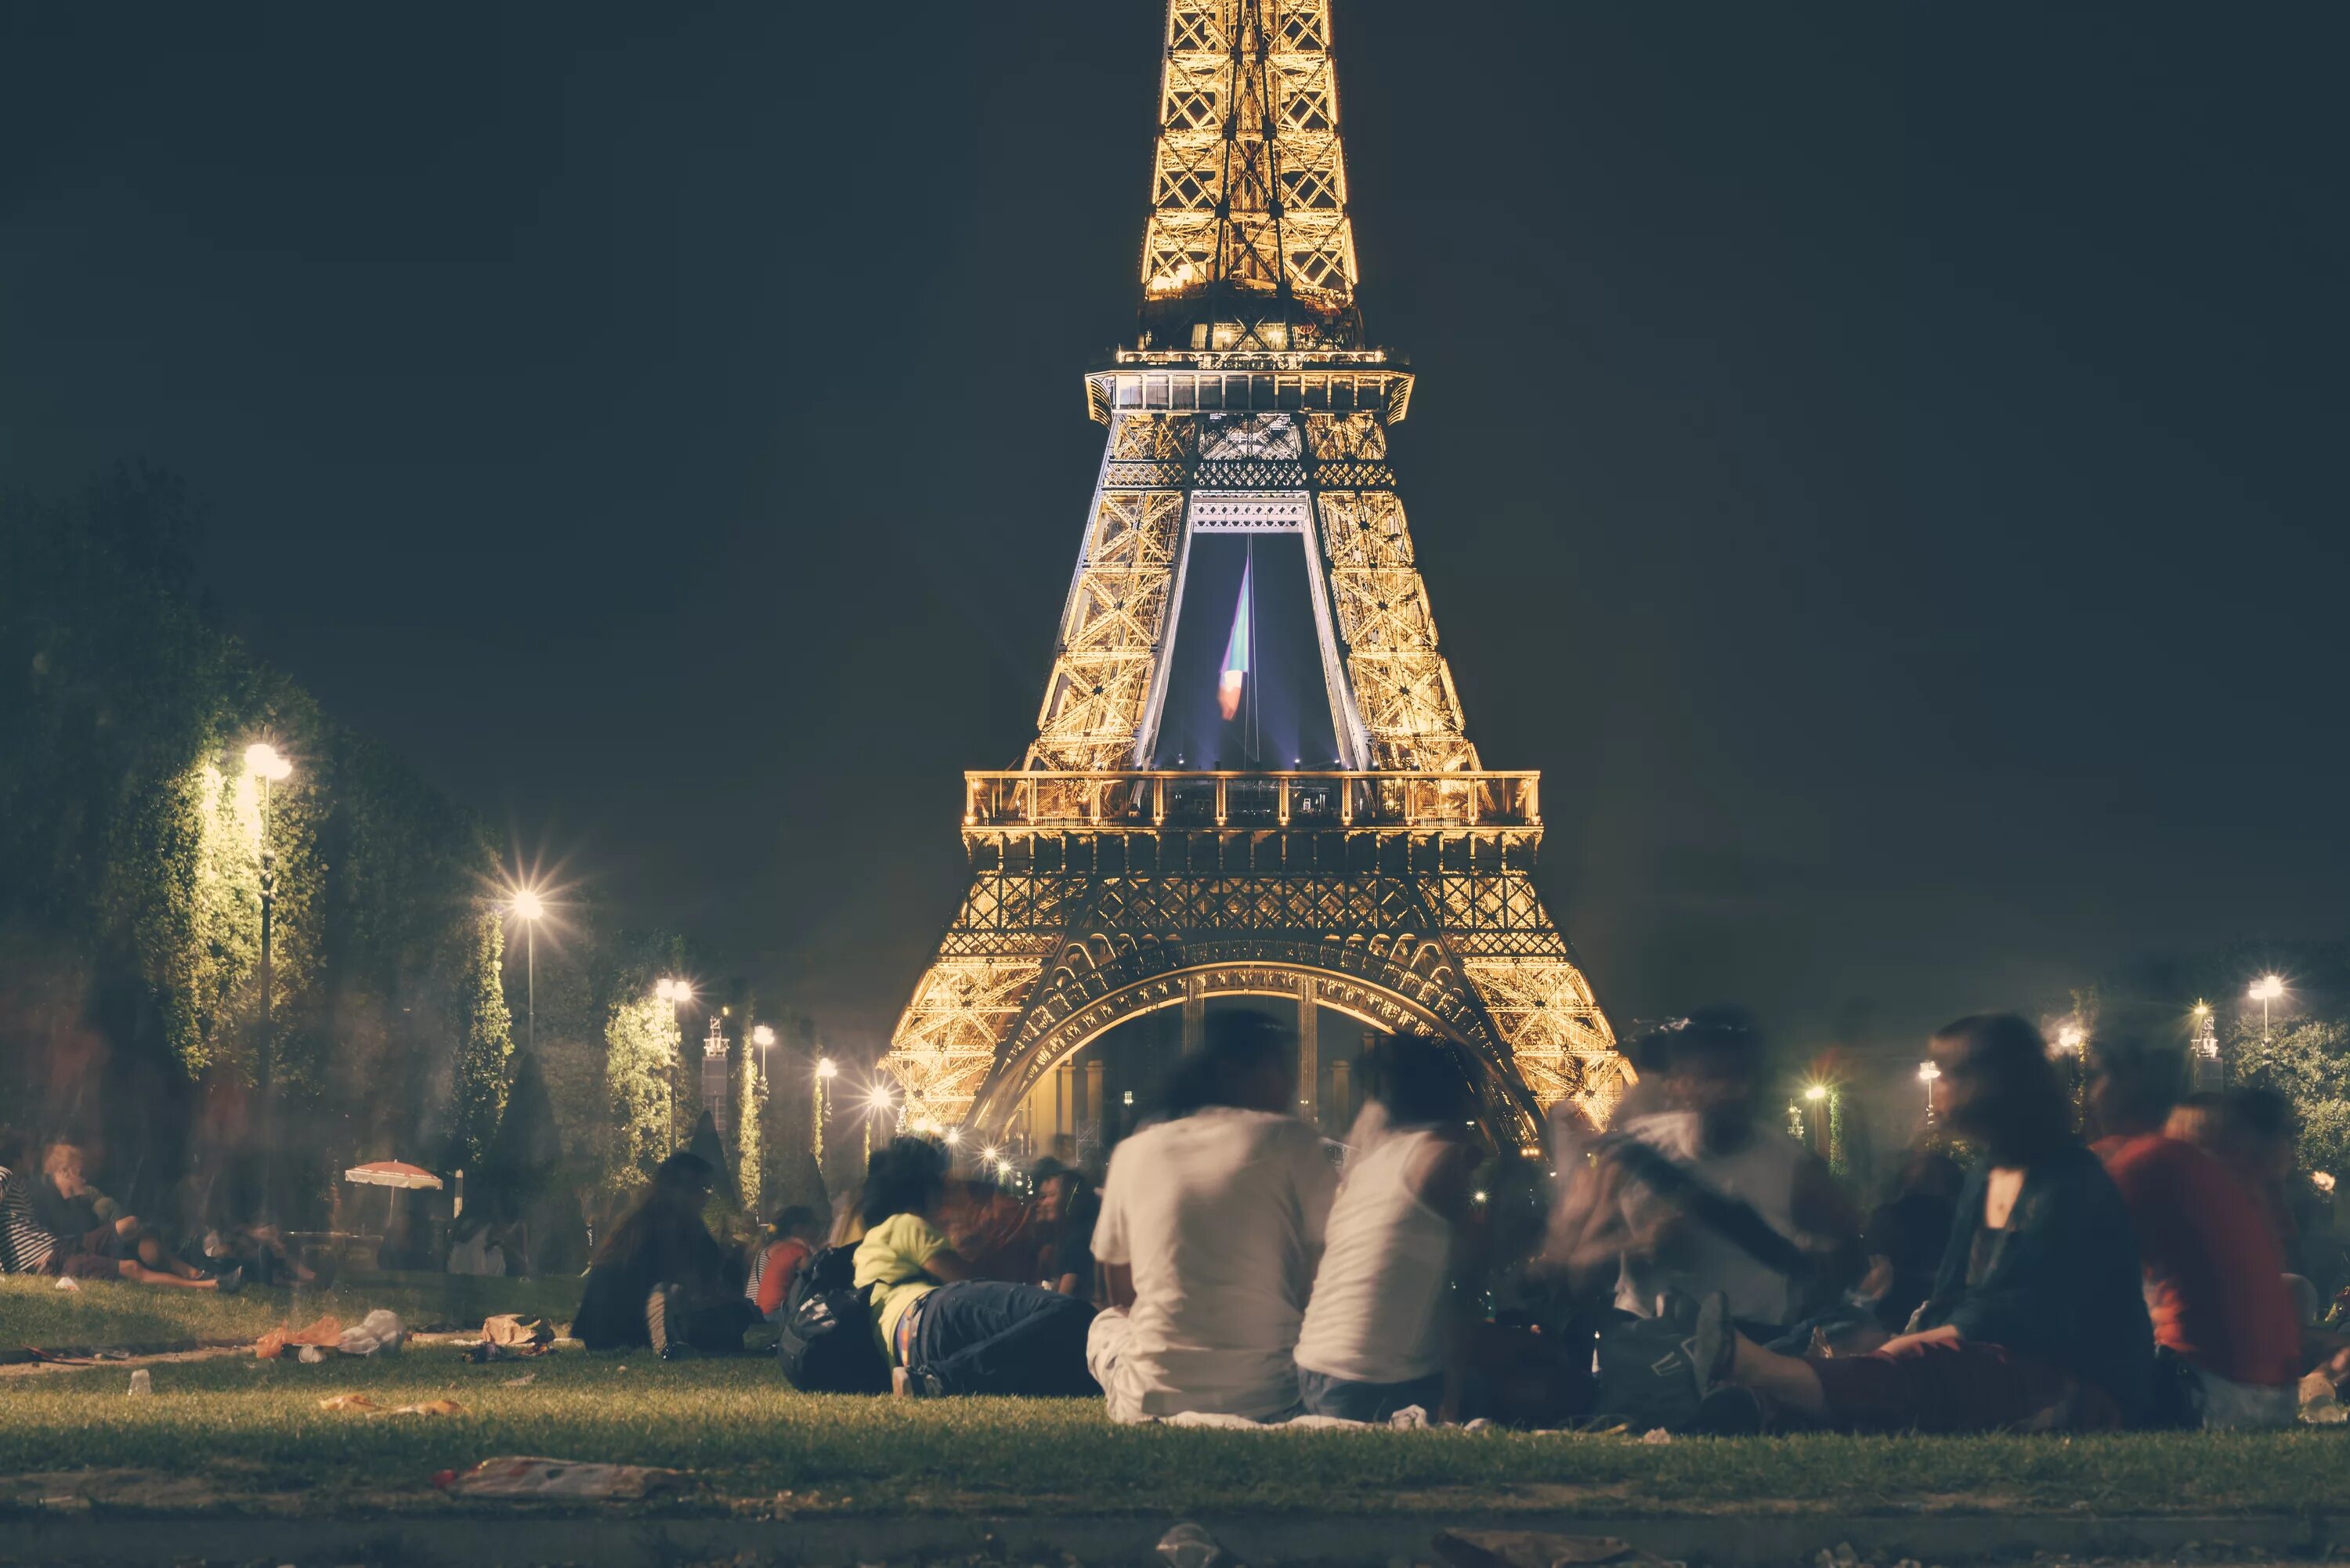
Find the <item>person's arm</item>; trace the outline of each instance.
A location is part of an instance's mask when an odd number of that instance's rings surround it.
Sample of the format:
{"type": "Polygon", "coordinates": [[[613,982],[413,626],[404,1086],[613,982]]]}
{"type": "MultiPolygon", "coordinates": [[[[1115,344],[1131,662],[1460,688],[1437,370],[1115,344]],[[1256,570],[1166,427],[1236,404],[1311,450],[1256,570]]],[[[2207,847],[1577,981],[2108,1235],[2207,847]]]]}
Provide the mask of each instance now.
{"type": "Polygon", "coordinates": [[[1807,1153],[1796,1168],[1790,1213],[1797,1233],[1794,1239],[1816,1265],[1814,1278],[1838,1291],[1851,1284],[1865,1271],[1868,1261],[1861,1246],[1861,1215],[1824,1160],[1807,1153]]]}
{"type": "Polygon", "coordinates": [[[972,1265],[951,1247],[945,1247],[931,1254],[922,1264],[923,1270],[942,1283],[962,1282],[974,1277],[972,1265]]]}
{"type": "Polygon", "coordinates": [[[1122,1310],[1130,1309],[1137,1300],[1130,1265],[1123,1263],[1104,1263],[1100,1264],[1103,1284],[1103,1293],[1107,1305],[1122,1310]]]}
{"type": "Polygon", "coordinates": [[[1459,1420],[1482,1312],[1479,1307],[1489,1258],[1489,1230],[1472,1223],[1471,1197],[1474,1172],[1482,1156],[1473,1146],[1445,1140],[1422,1151],[1406,1178],[1419,1199],[1448,1222],[1451,1241],[1447,1269],[1447,1285],[1440,1306],[1444,1316],[1444,1384],[1439,1409],[1432,1413],[1440,1423],[1453,1424],[1459,1420]]]}

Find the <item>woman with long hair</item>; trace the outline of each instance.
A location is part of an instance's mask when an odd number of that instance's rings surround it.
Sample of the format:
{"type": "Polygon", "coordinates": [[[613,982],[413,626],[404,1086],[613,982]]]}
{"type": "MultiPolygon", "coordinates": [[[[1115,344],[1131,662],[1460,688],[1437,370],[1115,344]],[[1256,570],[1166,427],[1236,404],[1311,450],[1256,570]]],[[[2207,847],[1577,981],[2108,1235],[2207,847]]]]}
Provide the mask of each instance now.
{"type": "Polygon", "coordinates": [[[2148,1417],[2153,1394],[2154,1350],[2127,1210],[2102,1164],[2073,1133],[2069,1100],[2036,1029],[2018,1016],[1984,1014],[1958,1019],[1932,1039],[1951,1131],[1981,1152],[1962,1195],[1932,1294],[1907,1332],[1868,1355],[1814,1359],[1773,1354],[1734,1332],[1718,1296],[1700,1312],[1693,1357],[1703,1396],[1698,1425],[1718,1430],[1751,1429],[1783,1411],[1805,1421],[1847,1430],[2087,1430],[2135,1425],[2148,1417]]]}
{"type": "Polygon", "coordinates": [[[940,1226],[947,1188],[948,1159],[941,1147],[919,1138],[899,1138],[873,1155],[861,1199],[865,1231],[855,1254],[855,1283],[868,1291],[878,1344],[891,1367],[894,1392],[909,1395],[1092,1395],[1098,1389],[1086,1369],[1086,1339],[1093,1311],[1086,1302],[1030,1284],[977,1279],[940,1226]]]}

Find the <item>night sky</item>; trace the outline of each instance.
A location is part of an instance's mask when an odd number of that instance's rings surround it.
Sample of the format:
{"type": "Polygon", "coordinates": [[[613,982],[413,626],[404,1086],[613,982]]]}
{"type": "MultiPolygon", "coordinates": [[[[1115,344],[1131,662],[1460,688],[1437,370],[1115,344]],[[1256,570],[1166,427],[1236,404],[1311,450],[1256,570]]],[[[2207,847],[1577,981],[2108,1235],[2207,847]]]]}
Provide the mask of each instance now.
{"type": "MultiPolygon", "coordinates": [[[[2341,182],[2350,6],[1429,4],[1340,0],[1336,44],[1367,325],[1420,373],[1395,453],[1437,618],[1486,765],[1545,771],[1546,892],[1617,1022],[1736,998],[1800,1047],[1855,1027],[1888,1054],[1961,1009],[2054,1007],[2104,965],[2253,937],[2340,938],[2350,846],[2344,826],[2345,231],[2341,182]]],[[[112,460],[145,457],[184,474],[212,515],[207,577],[230,623],[328,704],[639,920],[684,929],[718,972],[789,992],[845,1042],[886,1034],[961,889],[960,770],[1014,764],[1032,728],[1104,433],[1085,418],[1080,371],[1132,325],[1157,68],[1158,6],[1077,1],[983,6],[12,6],[0,32],[0,482],[62,493],[112,460]]]]}

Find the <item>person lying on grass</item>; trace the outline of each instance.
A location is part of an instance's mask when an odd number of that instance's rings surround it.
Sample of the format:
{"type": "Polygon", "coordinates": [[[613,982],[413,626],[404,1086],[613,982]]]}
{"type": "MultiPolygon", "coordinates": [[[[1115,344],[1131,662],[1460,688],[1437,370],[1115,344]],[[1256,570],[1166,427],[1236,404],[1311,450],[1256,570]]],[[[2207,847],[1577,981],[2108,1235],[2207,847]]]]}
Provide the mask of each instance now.
{"type": "Polygon", "coordinates": [[[90,1188],[84,1176],[81,1151],[72,1145],[52,1145],[44,1165],[49,1174],[37,1182],[24,1175],[27,1145],[21,1137],[0,1128],[0,1272],[40,1273],[81,1279],[113,1279],[133,1283],[234,1293],[244,1282],[241,1268],[210,1278],[172,1256],[158,1235],[90,1188]],[[80,1228],[68,1234],[51,1228],[59,1220],[80,1228]]]}
{"type": "Polygon", "coordinates": [[[1867,1355],[1804,1358],[1773,1353],[1735,1332],[1723,1296],[1711,1296],[1699,1311],[1693,1358],[1704,1396],[1696,1422],[1702,1430],[1752,1430],[1783,1419],[1854,1431],[2095,1430],[2142,1424],[2150,1414],[2155,1355],[2127,1209],[2102,1164],[2072,1133],[2069,1104],[2037,1030],[2015,1015],[1974,1015],[1948,1025],[1932,1041],[1952,1131],[1986,1152],[1964,1190],[1934,1291],[1911,1330],[1867,1355]]]}
{"type": "Polygon", "coordinates": [[[893,1391],[901,1395],[1088,1396],[1098,1392],[1085,1363],[1086,1335],[1094,1311],[1087,1302],[1034,1285],[972,1278],[971,1264],[953,1249],[940,1223],[947,1192],[948,1159],[942,1148],[926,1139],[901,1137],[872,1156],[861,1203],[866,1230],[854,1256],[856,1284],[868,1291],[877,1340],[892,1370],[893,1391]]]}

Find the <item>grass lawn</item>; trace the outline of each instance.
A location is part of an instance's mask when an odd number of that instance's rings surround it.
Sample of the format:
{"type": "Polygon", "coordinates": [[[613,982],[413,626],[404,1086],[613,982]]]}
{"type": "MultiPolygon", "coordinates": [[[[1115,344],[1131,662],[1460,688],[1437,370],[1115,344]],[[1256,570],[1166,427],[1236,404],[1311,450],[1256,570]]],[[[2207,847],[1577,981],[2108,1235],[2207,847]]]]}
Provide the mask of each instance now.
{"type": "MultiPolygon", "coordinates": [[[[156,1498],[157,1477],[180,1478],[172,1506],[370,1511],[453,1508],[429,1478],[500,1453],[639,1463],[689,1469],[706,1484],[697,1498],[644,1506],[700,1511],[897,1512],[1261,1510],[1413,1511],[1478,1506],[1610,1514],[1737,1509],[2184,1511],[2291,1511],[2336,1498],[2350,1454],[2342,1428],[2269,1435],[2142,1435],[2089,1439],[1798,1438],[1644,1444],[1623,1438],[1450,1432],[1232,1432],[1112,1426],[1094,1402],[879,1399],[798,1395],[766,1357],[660,1364],[646,1354],[554,1355],[475,1366],[451,1346],[413,1346],[399,1356],[307,1366],[240,1357],[152,1366],[153,1397],[130,1399],[121,1366],[0,1376],[0,1512],[81,1490],[118,1508],[156,1498]],[[372,1417],[319,1409],[322,1398],[363,1392],[385,1406],[448,1397],[465,1409],[454,1417],[372,1417]]],[[[98,1282],[68,1293],[46,1280],[0,1279],[0,1347],[121,1345],[248,1339],[284,1319],[389,1306],[412,1325],[471,1326],[498,1310],[568,1318],[577,1281],[490,1281],[411,1274],[356,1282],[291,1303],[284,1292],[250,1291],[234,1298],[98,1282]]]]}
{"type": "Polygon", "coordinates": [[[352,1324],[373,1307],[397,1312],[411,1327],[474,1327],[492,1313],[518,1312],[566,1324],[578,1300],[579,1282],[575,1279],[509,1280],[429,1274],[388,1274],[350,1281],[331,1290],[306,1289],[297,1303],[288,1290],[250,1288],[234,1295],[107,1282],[80,1282],[79,1291],[57,1290],[54,1279],[0,1276],[0,1349],[163,1345],[195,1341],[248,1341],[295,1315],[304,1324],[327,1312],[352,1324]]]}
{"type": "Polygon", "coordinates": [[[1154,1514],[1208,1510],[1415,1511],[1474,1506],[1613,1514],[1740,1509],[2181,1511],[2289,1511],[2338,1496],[2346,1455],[2340,1429],[2270,1435],[1967,1439],[1798,1438],[1644,1444],[1623,1438],[1451,1432],[1231,1432],[1111,1426],[1093,1402],[914,1401],[797,1395],[765,1358],[660,1364],[646,1355],[562,1352],[526,1363],[468,1364],[455,1348],[422,1346],[393,1358],[307,1366],[239,1357],[153,1366],[153,1397],[127,1398],[128,1373],[117,1366],[0,1377],[0,1512],[84,1489],[109,1507],[136,1506],[155,1474],[192,1479],[174,1506],[383,1511],[482,1507],[442,1499],[429,1478],[499,1453],[634,1462],[688,1469],[707,1485],[700,1497],[645,1507],[717,1512],[1056,1512],[1130,1509],[1154,1514]],[[464,1407],[461,1417],[369,1417],[319,1409],[321,1398],[356,1391],[388,1405],[445,1397],[464,1407]],[[125,1492],[121,1477],[59,1478],[81,1470],[149,1472],[125,1492]]]}

